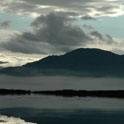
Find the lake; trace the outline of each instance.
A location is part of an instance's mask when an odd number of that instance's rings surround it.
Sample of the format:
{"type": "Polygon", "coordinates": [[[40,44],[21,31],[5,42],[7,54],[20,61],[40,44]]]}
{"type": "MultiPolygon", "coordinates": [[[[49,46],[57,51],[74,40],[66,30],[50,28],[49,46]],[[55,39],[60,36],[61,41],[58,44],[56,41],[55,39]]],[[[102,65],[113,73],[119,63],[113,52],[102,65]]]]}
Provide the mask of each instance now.
{"type": "MultiPolygon", "coordinates": [[[[34,124],[110,124],[108,123],[115,124],[123,124],[124,122],[124,99],[107,98],[77,97],[69,97],[37,95],[29,95],[21,96],[13,95],[15,96],[8,95],[6,96],[0,96],[0,124],[31,124],[31,122],[34,124]]],[[[85,90],[124,90],[124,85],[123,78],[112,78],[108,77],[104,78],[87,78],[75,77],[53,76],[31,77],[20,77],[4,76],[0,76],[0,88],[13,89],[39,90],[60,90],[64,89],[85,90]]]]}
{"type": "Polygon", "coordinates": [[[0,124],[51,124],[100,124],[110,124],[108,123],[117,124],[123,124],[124,122],[124,99],[106,98],[101,98],[93,97],[95,98],[87,97],[63,97],[55,96],[35,95],[31,95],[19,96],[13,95],[15,96],[6,95],[8,96],[0,96],[0,124]]]}

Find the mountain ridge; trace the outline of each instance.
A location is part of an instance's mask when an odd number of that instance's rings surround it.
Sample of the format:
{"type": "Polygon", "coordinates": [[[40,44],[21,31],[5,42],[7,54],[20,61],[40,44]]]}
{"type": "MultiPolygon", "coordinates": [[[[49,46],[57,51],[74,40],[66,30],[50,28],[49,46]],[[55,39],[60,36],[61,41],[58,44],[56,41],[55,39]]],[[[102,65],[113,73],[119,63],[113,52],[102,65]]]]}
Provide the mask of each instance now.
{"type": "Polygon", "coordinates": [[[87,48],[81,48],[74,50],[66,53],[66,54],[58,56],[56,55],[46,57],[38,61],[30,63],[28,63],[20,67],[12,67],[4,69],[0,71],[1,74],[16,75],[21,75],[25,76],[30,75],[69,75],[92,76],[123,76],[124,74],[124,55],[118,55],[109,51],[99,49],[87,48]]]}

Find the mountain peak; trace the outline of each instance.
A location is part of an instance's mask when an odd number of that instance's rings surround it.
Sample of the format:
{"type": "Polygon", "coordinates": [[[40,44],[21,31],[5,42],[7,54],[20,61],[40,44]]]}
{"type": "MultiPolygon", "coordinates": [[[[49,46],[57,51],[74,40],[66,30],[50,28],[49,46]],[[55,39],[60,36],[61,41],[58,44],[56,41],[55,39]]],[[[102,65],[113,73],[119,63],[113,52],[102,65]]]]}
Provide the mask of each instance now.
{"type": "Polygon", "coordinates": [[[35,75],[76,75],[89,76],[108,76],[119,75],[123,76],[124,74],[124,56],[119,55],[112,53],[112,52],[99,49],[81,48],[74,50],[63,55],[57,56],[49,56],[40,60],[35,62],[29,63],[21,67],[9,68],[3,69],[1,72],[1,73],[13,75],[13,74],[18,75],[30,75],[28,74],[35,75]]]}
{"type": "Polygon", "coordinates": [[[75,55],[73,54],[77,55],[81,55],[81,54],[85,56],[88,55],[118,55],[109,51],[95,48],[78,48],[78,49],[71,51],[65,54],[66,55],[75,55]]]}

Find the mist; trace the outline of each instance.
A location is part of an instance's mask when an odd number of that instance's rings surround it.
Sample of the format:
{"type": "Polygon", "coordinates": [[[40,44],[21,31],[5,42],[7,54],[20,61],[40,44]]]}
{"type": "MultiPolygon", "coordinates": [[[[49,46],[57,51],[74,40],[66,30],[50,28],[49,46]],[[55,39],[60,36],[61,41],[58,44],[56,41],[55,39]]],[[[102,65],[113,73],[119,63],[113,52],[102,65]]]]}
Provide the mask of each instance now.
{"type": "Polygon", "coordinates": [[[34,90],[59,90],[66,89],[83,90],[124,90],[124,87],[123,78],[112,78],[108,77],[100,78],[91,78],[87,77],[87,78],[82,77],[62,76],[46,76],[28,77],[19,77],[9,76],[1,75],[0,77],[0,81],[1,83],[0,88],[9,89],[17,89],[34,90]]]}

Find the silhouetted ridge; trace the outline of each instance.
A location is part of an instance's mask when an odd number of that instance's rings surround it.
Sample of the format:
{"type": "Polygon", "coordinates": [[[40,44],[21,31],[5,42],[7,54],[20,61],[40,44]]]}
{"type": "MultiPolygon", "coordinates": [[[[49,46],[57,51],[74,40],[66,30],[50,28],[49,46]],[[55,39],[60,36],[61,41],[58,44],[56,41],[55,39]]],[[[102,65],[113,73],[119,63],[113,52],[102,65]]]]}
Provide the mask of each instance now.
{"type": "Polygon", "coordinates": [[[4,69],[0,72],[3,74],[16,75],[21,75],[25,76],[30,75],[66,75],[85,76],[119,76],[123,77],[124,75],[124,56],[122,55],[118,55],[108,51],[97,49],[80,48],[80,49],[75,50],[67,53],[63,55],[57,56],[49,56],[40,60],[35,62],[29,63],[21,67],[17,67],[13,68],[13,67],[4,69]]]}
{"type": "Polygon", "coordinates": [[[117,98],[124,98],[124,90],[103,90],[99,91],[101,90],[97,91],[99,90],[94,91],[78,90],[63,90],[47,91],[37,91],[25,90],[21,90],[5,89],[0,89],[0,95],[29,95],[33,94],[38,95],[36,94],[41,95],[53,95],[67,97],[76,97],[74,96],[81,97],[102,97],[117,98]]]}
{"type": "Polygon", "coordinates": [[[81,48],[74,50],[67,53],[64,55],[70,55],[68,56],[73,55],[79,56],[77,55],[81,56],[80,55],[82,56],[93,55],[106,55],[113,56],[117,55],[118,57],[118,55],[109,51],[99,49],[91,48],[81,48]]]}
{"type": "Polygon", "coordinates": [[[24,95],[31,94],[31,91],[29,90],[21,90],[7,89],[0,89],[0,95],[24,95]]]}
{"type": "Polygon", "coordinates": [[[94,97],[103,97],[118,98],[124,98],[124,91],[122,90],[99,90],[93,91],[79,90],[58,90],[54,91],[36,91],[32,92],[35,94],[39,94],[52,95],[60,96],[69,97],[76,97],[74,96],[83,97],[89,97],[87,96],[94,97]]]}

